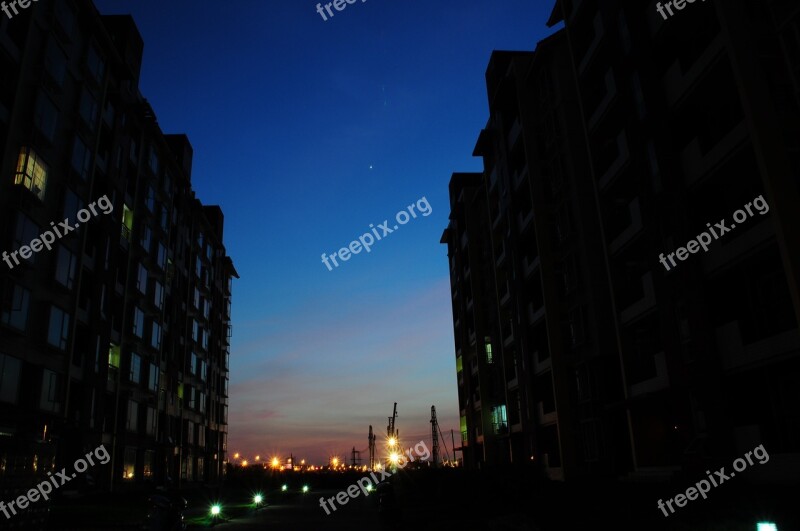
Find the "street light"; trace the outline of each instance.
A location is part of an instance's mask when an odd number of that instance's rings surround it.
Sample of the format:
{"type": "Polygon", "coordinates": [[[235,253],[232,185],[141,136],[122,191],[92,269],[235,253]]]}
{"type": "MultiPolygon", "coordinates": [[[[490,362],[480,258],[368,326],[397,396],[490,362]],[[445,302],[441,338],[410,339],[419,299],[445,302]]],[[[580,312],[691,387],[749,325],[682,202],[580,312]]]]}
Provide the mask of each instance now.
{"type": "Polygon", "coordinates": [[[263,500],[263,498],[261,494],[256,494],[253,499],[255,505],[257,506],[261,504],[263,500]]]}
{"type": "Polygon", "coordinates": [[[277,468],[280,464],[280,460],[276,457],[273,457],[271,461],[271,465],[273,468],[277,468]]]}
{"type": "Polygon", "coordinates": [[[236,453],[235,453],[233,457],[235,458],[233,459],[239,459],[240,455],[238,452],[236,453]]]}
{"type": "Polygon", "coordinates": [[[769,522],[760,522],[758,523],[757,524],[757,531],[778,531],[777,525],[775,523],[769,522]]]}
{"type": "Polygon", "coordinates": [[[247,460],[243,460],[241,463],[242,468],[243,467],[246,467],[248,465],[248,461],[247,460]]]}
{"type": "Polygon", "coordinates": [[[309,487],[306,485],[305,484],[302,488],[302,492],[305,493],[307,493],[309,491],[309,487]]]}
{"type": "Polygon", "coordinates": [[[394,437],[390,437],[388,441],[389,448],[390,447],[394,447],[397,443],[397,439],[394,437]]]}
{"type": "Polygon", "coordinates": [[[281,488],[282,492],[286,492],[288,489],[288,487],[285,483],[281,488]]]}
{"type": "Polygon", "coordinates": [[[215,504],[213,505],[212,505],[210,510],[212,518],[216,518],[220,515],[221,511],[221,507],[219,504],[215,504]]]}
{"type": "Polygon", "coordinates": [[[255,461],[260,461],[260,455],[256,455],[255,457],[255,461]]]}

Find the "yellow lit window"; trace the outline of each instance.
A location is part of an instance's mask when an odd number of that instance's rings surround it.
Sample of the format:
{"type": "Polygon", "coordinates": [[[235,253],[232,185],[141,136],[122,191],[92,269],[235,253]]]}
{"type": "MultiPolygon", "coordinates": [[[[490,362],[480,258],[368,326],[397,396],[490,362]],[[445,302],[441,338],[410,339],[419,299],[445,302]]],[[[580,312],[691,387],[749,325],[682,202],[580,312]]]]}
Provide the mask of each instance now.
{"type": "Polygon", "coordinates": [[[15,184],[24,186],[30,190],[38,196],[40,200],[44,199],[48,171],[48,167],[34,151],[29,148],[22,148],[20,152],[15,177],[15,184]]]}

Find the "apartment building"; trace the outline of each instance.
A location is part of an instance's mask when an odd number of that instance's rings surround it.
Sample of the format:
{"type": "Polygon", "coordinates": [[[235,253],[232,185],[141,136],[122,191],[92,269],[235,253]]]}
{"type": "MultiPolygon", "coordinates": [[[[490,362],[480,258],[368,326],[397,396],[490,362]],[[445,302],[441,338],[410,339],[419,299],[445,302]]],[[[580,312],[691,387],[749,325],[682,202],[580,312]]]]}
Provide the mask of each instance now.
{"type": "Polygon", "coordinates": [[[128,16],[101,16],[89,0],[42,0],[13,18],[0,20],[0,246],[12,253],[55,223],[68,219],[74,226],[77,212],[105,195],[113,205],[113,213],[95,216],[56,242],[52,250],[43,249],[12,269],[0,266],[0,476],[8,479],[71,466],[75,458],[103,444],[113,456],[110,464],[89,469],[90,483],[107,489],[133,488],[146,483],[175,485],[193,481],[215,481],[223,474],[226,451],[232,278],[239,278],[223,243],[224,215],[219,207],[202,205],[191,188],[192,148],[186,136],[164,134],[138,86],[144,44],[133,21],[128,16]]]}
{"type": "Polygon", "coordinates": [[[451,218],[441,240],[448,245],[453,303],[455,350],[465,464],[488,466],[532,460],[540,463],[551,478],[609,476],[656,479],[709,466],[764,443],[779,464],[753,473],[761,479],[797,476],[796,464],[800,445],[797,380],[800,375],[798,193],[800,181],[798,111],[800,107],[797,8],[787,2],[701,2],[665,21],[652,2],[581,0],[558,0],[548,23],[564,25],[531,53],[494,52],[487,73],[490,118],[473,154],[484,158],[482,174],[454,174],[450,184],[451,218]],[[659,253],[671,252],[762,193],[770,206],[770,214],[753,218],[699,255],[668,272],[658,261],[659,253]]]}
{"type": "Polygon", "coordinates": [[[589,180],[575,83],[569,62],[566,36],[563,30],[539,43],[535,53],[494,52],[486,74],[490,119],[480,134],[473,155],[483,157],[483,174],[454,174],[450,184],[451,220],[440,241],[448,245],[452,287],[463,452],[468,466],[540,462],[552,479],[564,479],[567,475],[609,474],[626,465],[628,437],[614,437],[625,425],[624,410],[607,406],[620,401],[619,362],[614,352],[609,290],[604,284],[602,256],[593,189],[589,180]]]}

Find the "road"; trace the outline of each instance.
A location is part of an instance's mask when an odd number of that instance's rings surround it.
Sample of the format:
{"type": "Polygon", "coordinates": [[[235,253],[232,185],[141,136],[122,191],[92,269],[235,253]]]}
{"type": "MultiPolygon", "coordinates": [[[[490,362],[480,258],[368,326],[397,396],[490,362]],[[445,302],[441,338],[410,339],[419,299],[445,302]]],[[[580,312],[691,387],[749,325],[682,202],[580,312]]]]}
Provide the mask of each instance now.
{"type": "Polygon", "coordinates": [[[272,531],[313,531],[371,529],[378,530],[403,529],[382,523],[378,511],[376,495],[351,499],[344,507],[339,507],[329,515],[320,506],[319,497],[332,498],[338,491],[331,490],[313,492],[295,498],[266,506],[244,517],[239,517],[233,521],[220,523],[214,527],[220,531],[251,531],[268,529],[272,531]]]}

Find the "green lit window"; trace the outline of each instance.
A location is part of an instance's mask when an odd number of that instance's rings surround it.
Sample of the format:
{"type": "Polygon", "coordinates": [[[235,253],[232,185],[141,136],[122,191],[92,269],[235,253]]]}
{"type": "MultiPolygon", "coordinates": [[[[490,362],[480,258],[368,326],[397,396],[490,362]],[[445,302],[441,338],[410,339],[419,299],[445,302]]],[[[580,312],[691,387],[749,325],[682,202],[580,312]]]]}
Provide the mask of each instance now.
{"type": "Polygon", "coordinates": [[[109,366],[118,369],[120,366],[120,360],[121,356],[120,347],[112,343],[109,348],[108,362],[109,366]]]}
{"type": "Polygon", "coordinates": [[[183,383],[179,383],[178,386],[178,398],[182,400],[184,397],[184,387],[183,383]]]}
{"type": "Polygon", "coordinates": [[[493,357],[491,339],[490,337],[486,336],[485,339],[485,345],[486,363],[488,364],[492,364],[493,362],[493,357]]]}
{"type": "Polygon", "coordinates": [[[133,226],[133,212],[127,205],[123,205],[122,236],[129,240],[130,240],[132,232],[133,226]]]}
{"type": "Polygon", "coordinates": [[[462,372],[463,368],[463,363],[462,358],[460,355],[456,360],[456,364],[457,372],[462,372]]]}
{"type": "Polygon", "coordinates": [[[493,408],[491,413],[494,432],[497,434],[506,432],[508,428],[506,406],[504,405],[500,405],[493,408]]]}
{"type": "Polygon", "coordinates": [[[45,191],[48,174],[48,167],[34,151],[29,148],[22,148],[19,155],[15,179],[15,184],[24,186],[37,195],[40,200],[44,200],[45,191]]]}

